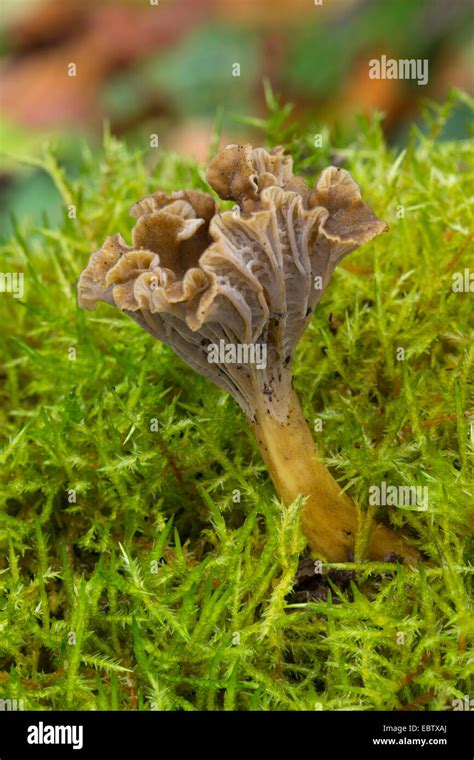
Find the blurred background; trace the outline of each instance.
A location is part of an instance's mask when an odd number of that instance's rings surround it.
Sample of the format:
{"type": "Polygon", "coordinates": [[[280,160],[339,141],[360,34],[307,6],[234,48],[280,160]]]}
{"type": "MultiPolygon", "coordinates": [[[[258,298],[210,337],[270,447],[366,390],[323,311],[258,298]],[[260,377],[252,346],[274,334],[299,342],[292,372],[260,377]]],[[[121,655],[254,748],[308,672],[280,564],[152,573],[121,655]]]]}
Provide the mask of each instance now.
{"type": "MultiPolygon", "coordinates": [[[[274,92],[295,105],[290,117],[302,125],[327,124],[334,129],[350,127],[359,113],[384,112],[387,140],[403,144],[409,123],[418,120],[424,99],[444,100],[451,85],[473,94],[473,0],[0,0],[0,148],[2,155],[0,174],[1,226],[8,231],[12,214],[39,220],[45,207],[51,220],[61,204],[51,181],[41,169],[17,159],[40,157],[44,146],[53,143],[66,170],[73,174],[78,170],[84,136],[92,147],[101,145],[105,119],[112,133],[140,147],[149,146],[151,134],[158,134],[159,148],[206,161],[216,118],[222,126],[223,141],[251,140],[255,125],[239,116],[265,117],[264,81],[268,79],[274,92]],[[369,79],[367,62],[384,54],[389,58],[429,59],[429,83],[423,87],[412,81],[369,79]]],[[[451,121],[449,137],[467,137],[471,128],[462,106],[451,121]]]]}

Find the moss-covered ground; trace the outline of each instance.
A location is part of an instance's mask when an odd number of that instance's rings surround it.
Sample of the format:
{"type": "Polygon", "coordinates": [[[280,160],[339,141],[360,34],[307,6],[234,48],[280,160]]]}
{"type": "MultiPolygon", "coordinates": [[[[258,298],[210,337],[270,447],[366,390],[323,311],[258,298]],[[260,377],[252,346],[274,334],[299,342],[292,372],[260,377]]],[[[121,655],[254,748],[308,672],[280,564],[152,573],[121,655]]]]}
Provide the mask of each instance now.
{"type": "Polygon", "coordinates": [[[0,292],[1,403],[0,568],[0,697],[23,699],[25,709],[344,710],[453,709],[453,701],[469,693],[469,548],[472,544],[474,413],[472,388],[474,292],[452,289],[457,273],[473,272],[472,143],[443,139],[451,108],[468,99],[457,93],[443,106],[429,108],[424,129],[414,127],[403,151],[387,147],[379,120],[361,121],[351,135],[298,128],[268,92],[269,119],[249,120],[269,146],[284,141],[296,156],[296,167],[311,183],[323,167],[336,160],[353,173],[374,211],[389,223],[390,231],[348,257],[336,273],[301,342],[295,362],[295,385],[323,456],[341,484],[361,506],[361,533],[350,587],[343,591],[333,583],[326,599],[302,602],[292,592],[298,565],[307,550],[299,528],[299,504],[280,506],[243,416],[232,399],[200,377],[125,316],[104,305],[91,314],[77,309],[75,288],[79,272],[107,235],[120,231],[128,240],[133,221],[126,212],[133,202],[154,189],[206,188],[204,168],[161,149],[153,170],[148,169],[145,152],[134,151],[107,134],[101,155],[84,148],[82,174],[71,181],[48,150],[39,164],[54,180],[65,205],[62,224],[51,226],[46,208],[41,225],[13,219],[14,234],[2,246],[0,271],[24,274],[24,297],[0,292]],[[368,520],[373,516],[410,535],[424,559],[417,568],[364,562],[363,549],[368,520]],[[426,512],[399,506],[368,506],[371,485],[428,486],[429,504],[426,512]]]}

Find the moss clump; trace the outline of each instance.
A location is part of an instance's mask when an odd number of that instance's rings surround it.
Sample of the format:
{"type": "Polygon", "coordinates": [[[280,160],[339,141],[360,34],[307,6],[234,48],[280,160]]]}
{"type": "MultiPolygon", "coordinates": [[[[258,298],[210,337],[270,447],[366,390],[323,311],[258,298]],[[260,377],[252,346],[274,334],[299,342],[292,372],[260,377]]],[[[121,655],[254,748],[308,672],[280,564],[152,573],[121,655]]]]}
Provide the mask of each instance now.
{"type": "MultiPolygon", "coordinates": [[[[42,161],[64,199],[64,218],[60,227],[13,222],[15,233],[3,246],[0,271],[25,273],[25,297],[0,293],[2,334],[0,537],[1,546],[0,697],[22,699],[29,709],[389,709],[452,709],[452,701],[468,693],[468,559],[474,429],[472,386],[472,293],[452,291],[453,274],[474,266],[470,245],[472,160],[469,143],[442,141],[442,131],[459,93],[444,107],[431,111],[425,131],[414,128],[402,153],[386,147],[378,120],[362,124],[354,139],[315,149],[312,136],[284,131],[279,105],[270,97],[271,113],[263,126],[269,145],[284,141],[298,158],[296,168],[311,180],[337,155],[360,183],[369,204],[389,223],[391,232],[351,256],[337,272],[298,349],[296,384],[310,422],[322,421],[322,432],[315,433],[322,455],[365,512],[372,484],[428,486],[428,511],[389,506],[371,507],[368,514],[409,532],[427,562],[415,569],[355,561],[343,567],[355,573],[349,589],[340,591],[334,583],[327,599],[300,603],[291,593],[304,544],[299,528],[299,502],[285,510],[276,501],[267,475],[236,403],[186,367],[170,350],[142,333],[128,318],[104,307],[91,315],[76,308],[75,285],[87,258],[107,235],[118,231],[128,238],[133,221],[125,212],[135,199],[158,188],[206,187],[201,168],[165,152],[150,175],[143,159],[107,134],[100,160],[85,150],[81,177],[69,181],[49,152],[42,161]]],[[[356,560],[363,555],[365,533],[362,529],[356,560]]]]}

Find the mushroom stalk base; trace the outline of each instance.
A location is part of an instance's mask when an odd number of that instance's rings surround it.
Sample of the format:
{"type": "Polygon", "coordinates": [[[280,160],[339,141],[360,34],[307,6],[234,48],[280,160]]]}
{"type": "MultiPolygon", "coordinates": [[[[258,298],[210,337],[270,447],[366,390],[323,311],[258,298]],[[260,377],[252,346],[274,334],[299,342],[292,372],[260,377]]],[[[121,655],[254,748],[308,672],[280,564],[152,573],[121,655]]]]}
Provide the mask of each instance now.
{"type": "MultiPolygon", "coordinates": [[[[317,450],[296,394],[292,390],[285,422],[278,421],[263,407],[257,410],[256,417],[250,424],[276,489],[283,502],[290,504],[299,496],[307,497],[302,512],[302,529],[313,551],[330,562],[343,562],[353,560],[358,523],[357,507],[347,494],[341,492],[341,488],[324,465],[316,460],[317,450]]],[[[387,561],[395,556],[405,563],[413,564],[418,561],[418,554],[406,541],[384,526],[374,524],[369,536],[367,551],[370,560],[387,561]]]]}

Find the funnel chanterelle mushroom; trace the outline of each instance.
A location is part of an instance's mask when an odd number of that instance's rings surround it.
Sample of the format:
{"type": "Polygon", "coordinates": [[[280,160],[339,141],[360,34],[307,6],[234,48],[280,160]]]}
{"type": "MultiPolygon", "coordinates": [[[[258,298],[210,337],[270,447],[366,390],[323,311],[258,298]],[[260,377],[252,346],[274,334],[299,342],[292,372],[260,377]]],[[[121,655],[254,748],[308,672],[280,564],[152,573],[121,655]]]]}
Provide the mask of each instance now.
{"type": "MultiPolygon", "coordinates": [[[[91,309],[102,300],[126,312],[150,334],[171,346],[184,361],[232,395],[246,414],[279,495],[288,504],[299,495],[306,496],[301,523],[312,549],[331,561],[344,561],[352,557],[357,529],[357,509],[323,464],[316,461],[316,449],[291,383],[291,365],[295,346],[304,331],[337,263],[346,255],[388,228],[362,200],[359,187],[347,171],[332,166],[324,170],[312,191],[292,171],[292,159],[280,147],[269,152],[262,148],[230,145],[220,151],[208,167],[207,180],[221,198],[237,202],[233,210],[219,213],[212,195],[198,191],[157,192],[134,204],[130,213],[137,218],[130,248],[119,234],[108,238],[99,251],[93,254],[78,283],[79,305],[91,309]],[[216,346],[253,347],[239,363],[222,360],[210,363],[210,348],[216,346]],[[255,363],[256,348],[265,349],[266,362],[255,363]]],[[[367,555],[374,560],[396,555],[408,563],[416,560],[415,550],[385,527],[373,525],[367,555]]]]}

